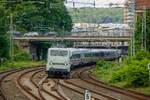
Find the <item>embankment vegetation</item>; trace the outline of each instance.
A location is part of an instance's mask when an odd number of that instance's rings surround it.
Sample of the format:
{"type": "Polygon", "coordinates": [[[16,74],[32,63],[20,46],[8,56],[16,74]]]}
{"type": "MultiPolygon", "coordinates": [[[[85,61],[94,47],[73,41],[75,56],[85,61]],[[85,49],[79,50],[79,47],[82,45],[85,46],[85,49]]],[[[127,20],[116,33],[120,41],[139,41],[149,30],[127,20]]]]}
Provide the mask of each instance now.
{"type": "Polygon", "coordinates": [[[122,63],[106,61],[101,61],[97,62],[96,67],[92,72],[97,78],[101,80],[111,84],[113,85],[120,86],[125,88],[137,90],[137,91],[145,93],[150,95],[150,87],[148,87],[149,85],[149,71],[147,67],[148,63],[150,63],[150,53],[141,51],[136,54],[136,56],[131,59],[132,58],[124,58],[124,59],[122,63]]]}
{"type": "Polygon", "coordinates": [[[14,69],[20,69],[24,68],[35,67],[40,65],[44,65],[46,63],[43,61],[14,61],[12,62],[8,61],[3,62],[5,63],[1,63],[0,68],[0,72],[3,71],[14,69]]]}
{"type": "Polygon", "coordinates": [[[15,44],[14,55],[13,60],[10,60],[6,58],[1,58],[0,61],[1,59],[0,64],[0,71],[3,71],[13,69],[19,69],[24,68],[37,66],[46,64],[45,63],[45,61],[33,61],[30,54],[29,54],[22,49],[21,49],[17,46],[15,44]]]}

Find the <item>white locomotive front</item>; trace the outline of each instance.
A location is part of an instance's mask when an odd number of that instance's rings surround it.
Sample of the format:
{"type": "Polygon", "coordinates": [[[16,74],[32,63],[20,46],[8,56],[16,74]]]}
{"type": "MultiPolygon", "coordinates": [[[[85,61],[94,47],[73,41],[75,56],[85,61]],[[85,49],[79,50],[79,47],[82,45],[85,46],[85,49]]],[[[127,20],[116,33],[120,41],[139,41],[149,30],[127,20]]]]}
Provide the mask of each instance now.
{"type": "Polygon", "coordinates": [[[60,74],[65,75],[71,74],[70,73],[70,65],[71,67],[70,62],[70,54],[69,50],[64,48],[65,49],[61,48],[49,48],[48,53],[48,57],[47,61],[46,70],[48,73],[48,75],[53,75],[57,74],[62,75],[60,74]]]}

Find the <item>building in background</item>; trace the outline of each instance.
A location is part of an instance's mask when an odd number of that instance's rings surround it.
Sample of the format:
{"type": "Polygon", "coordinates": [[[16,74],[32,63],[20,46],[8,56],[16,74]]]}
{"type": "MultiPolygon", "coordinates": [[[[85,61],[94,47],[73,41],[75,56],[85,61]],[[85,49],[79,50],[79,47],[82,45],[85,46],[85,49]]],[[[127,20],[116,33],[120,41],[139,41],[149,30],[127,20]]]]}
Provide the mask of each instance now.
{"type": "MultiPolygon", "coordinates": [[[[150,9],[150,0],[135,0],[136,11],[136,15],[141,15],[141,14],[143,11],[144,6],[146,9],[150,9]]],[[[124,8],[124,23],[128,24],[126,23],[128,23],[130,19],[130,15],[131,15],[128,10],[129,4],[131,0],[126,0],[126,2],[124,8]]]]}
{"type": "Polygon", "coordinates": [[[143,8],[143,6],[144,6],[149,9],[150,9],[150,0],[136,0],[136,9],[139,10],[143,8]]]}
{"type": "Polygon", "coordinates": [[[128,24],[122,24],[106,23],[102,24],[88,23],[74,23],[72,31],[72,36],[109,36],[107,37],[112,36],[112,37],[115,36],[130,36],[129,31],[128,33],[130,26],[129,28],[128,24]]]}

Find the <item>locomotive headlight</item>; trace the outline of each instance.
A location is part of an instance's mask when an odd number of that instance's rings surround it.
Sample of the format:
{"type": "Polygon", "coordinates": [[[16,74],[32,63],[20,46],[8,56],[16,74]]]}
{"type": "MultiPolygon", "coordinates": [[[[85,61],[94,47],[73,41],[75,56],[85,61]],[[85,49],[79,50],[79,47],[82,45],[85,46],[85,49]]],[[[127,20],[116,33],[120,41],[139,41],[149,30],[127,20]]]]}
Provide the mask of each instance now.
{"type": "Polygon", "coordinates": [[[65,66],[69,65],[67,64],[69,63],[65,62],[65,66]]]}
{"type": "Polygon", "coordinates": [[[54,63],[52,62],[48,63],[51,65],[54,63]]]}

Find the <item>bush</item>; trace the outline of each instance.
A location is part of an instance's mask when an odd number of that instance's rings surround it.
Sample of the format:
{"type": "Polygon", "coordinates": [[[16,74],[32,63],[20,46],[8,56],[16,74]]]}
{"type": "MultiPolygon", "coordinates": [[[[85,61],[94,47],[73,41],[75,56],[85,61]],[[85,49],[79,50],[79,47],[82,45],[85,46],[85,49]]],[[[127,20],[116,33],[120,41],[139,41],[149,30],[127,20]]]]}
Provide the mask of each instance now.
{"type": "Polygon", "coordinates": [[[111,70],[113,67],[114,69],[114,63],[109,61],[107,61],[101,60],[97,62],[96,67],[97,68],[93,69],[92,74],[96,76],[98,77],[96,78],[103,80],[103,81],[107,81],[108,82],[110,78],[110,76],[109,76],[112,71],[111,70]],[[111,71],[111,72],[110,73],[110,71],[111,71]],[[108,80],[105,80],[106,79],[108,80]]]}
{"type": "Polygon", "coordinates": [[[137,53],[134,59],[139,60],[145,59],[149,59],[150,61],[150,53],[148,52],[141,51],[137,52],[137,53]]]}
{"type": "Polygon", "coordinates": [[[17,61],[26,61],[31,60],[31,58],[30,54],[29,54],[17,45],[14,45],[14,60],[17,61]]]}
{"type": "Polygon", "coordinates": [[[115,82],[113,83],[124,81],[125,77],[126,77],[126,73],[124,72],[128,72],[127,71],[126,67],[122,67],[124,68],[118,70],[112,74],[112,77],[111,82],[115,82]]]}
{"type": "Polygon", "coordinates": [[[28,53],[24,52],[20,52],[16,54],[14,58],[15,61],[20,61],[31,60],[31,57],[28,53]]]}
{"type": "Polygon", "coordinates": [[[115,83],[120,82],[124,82],[127,84],[124,84],[124,86],[133,87],[148,86],[148,79],[149,73],[148,75],[147,65],[149,61],[148,59],[145,59],[141,61],[140,62],[136,60],[131,61],[131,64],[129,65],[127,65],[121,68],[112,74],[111,82],[115,83]]]}
{"type": "Polygon", "coordinates": [[[97,68],[101,68],[105,69],[109,68],[113,66],[113,63],[109,61],[107,61],[101,60],[97,62],[96,67],[97,68]]]}
{"type": "Polygon", "coordinates": [[[121,63],[116,63],[108,61],[101,61],[97,62],[96,67],[97,68],[93,70],[93,74],[97,76],[100,80],[102,80],[106,82],[111,82],[113,84],[125,87],[139,87],[148,86],[148,81],[149,75],[147,67],[147,64],[150,63],[150,53],[141,51],[139,52],[138,52],[134,58],[128,58],[130,57],[125,58],[123,62],[121,63]]]}

